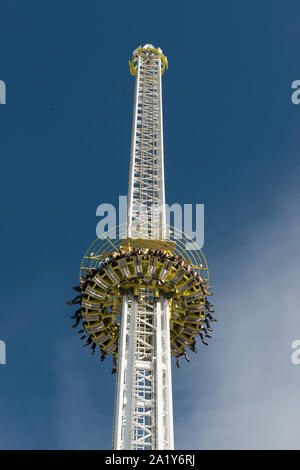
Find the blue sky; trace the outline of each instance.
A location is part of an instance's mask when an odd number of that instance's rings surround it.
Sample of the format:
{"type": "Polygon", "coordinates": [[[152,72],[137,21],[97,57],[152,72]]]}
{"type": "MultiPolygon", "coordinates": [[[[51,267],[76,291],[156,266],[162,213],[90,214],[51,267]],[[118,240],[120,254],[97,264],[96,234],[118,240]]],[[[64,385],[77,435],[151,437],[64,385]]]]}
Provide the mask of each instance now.
{"type": "Polygon", "coordinates": [[[202,347],[191,363],[173,370],[175,445],[179,448],[299,448],[300,420],[299,403],[300,367],[291,364],[291,342],[300,338],[299,299],[300,256],[299,251],[299,176],[300,107],[291,104],[291,82],[300,78],[300,2],[259,1],[159,2],[143,4],[136,2],[64,1],[3,1],[0,6],[0,78],[7,84],[7,104],[0,107],[0,125],[2,248],[0,338],[7,344],[7,365],[0,365],[0,448],[18,449],[111,448],[114,384],[110,361],[101,363],[87,353],[71,326],[70,311],[65,304],[77,279],[81,257],[96,235],[96,207],[103,202],[117,203],[118,195],[127,193],[133,98],[133,80],[129,73],[128,61],[134,48],[149,42],[161,47],[169,58],[169,69],[163,80],[166,190],[167,203],[205,203],[205,247],[215,293],[214,301],[220,321],[208,348],[202,347]]]}

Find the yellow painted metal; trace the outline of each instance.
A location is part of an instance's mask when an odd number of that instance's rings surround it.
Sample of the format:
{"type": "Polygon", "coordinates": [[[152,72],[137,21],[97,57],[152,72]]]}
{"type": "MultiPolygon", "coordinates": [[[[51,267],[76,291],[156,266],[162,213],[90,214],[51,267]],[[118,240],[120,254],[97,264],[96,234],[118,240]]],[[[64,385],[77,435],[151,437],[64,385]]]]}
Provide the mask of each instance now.
{"type": "Polygon", "coordinates": [[[204,323],[205,317],[200,308],[190,313],[188,309],[192,305],[201,305],[203,295],[200,288],[193,286],[187,287],[189,278],[185,275],[178,280],[172,288],[170,283],[180,268],[172,265],[165,275],[163,283],[160,277],[164,270],[167,262],[157,259],[154,277],[147,274],[150,266],[150,257],[147,257],[147,250],[159,250],[170,255],[175,254],[185,259],[185,264],[190,265],[192,270],[198,272],[208,287],[209,281],[209,273],[206,259],[200,248],[192,251],[185,248],[185,242],[192,242],[196,246],[192,239],[177,228],[168,226],[169,239],[161,240],[130,239],[121,236],[117,239],[110,239],[109,235],[117,232],[126,234],[126,229],[119,226],[106,233],[106,238],[96,240],[90,245],[83,258],[80,270],[80,279],[84,278],[88,271],[98,266],[100,261],[104,261],[106,257],[121,249],[143,248],[146,254],[140,256],[140,268],[143,274],[143,278],[139,277],[133,256],[126,260],[127,276],[124,276],[119,263],[114,266],[110,265],[110,271],[104,270],[102,275],[98,274],[104,288],[95,282],[88,290],[86,301],[92,307],[84,307],[83,312],[87,326],[91,327],[95,326],[95,320],[88,320],[89,315],[95,315],[97,312],[94,306],[98,296],[98,309],[99,321],[105,322],[103,330],[92,334],[93,339],[100,338],[102,352],[112,353],[116,357],[117,353],[118,331],[121,313],[121,302],[123,293],[131,289],[134,295],[138,295],[139,289],[143,288],[153,290],[155,298],[159,297],[159,293],[163,292],[167,296],[172,292],[173,298],[169,300],[170,322],[170,337],[172,353],[176,355],[178,351],[182,352],[186,345],[194,341],[194,336],[187,333],[191,330],[200,331],[200,325],[204,323]],[[99,296],[103,296],[103,300],[99,300],[99,296]]]}
{"type": "MultiPolygon", "coordinates": [[[[206,258],[203,252],[191,238],[182,231],[170,225],[166,225],[170,235],[168,240],[139,240],[143,247],[148,248],[147,244],[153,242],[154,246],[149,246],[149,248],[165,250],[169,252],[183,257],[193,270],[197,270],[205,282],[209,287],[209,271],[206,258]],[[186,241],[194,244],[196,250],[186,250],[185,245],[186,241]]],[[[96,239],[88,248],[82,260],[80,268],[80,280],[91,268],[95,267],[110,254],[119,249],[128,247],[128,241],[132,243],[132,247],[136,246],[134,240],[127,239],[124,235],[126,234],[126,224],[122,224],[114,227],[105,233],[105,237],[96,239]],[[116,239],[108,238],[119,231],[120,238],[116,239]]]]}
{"type": "Polygon", "coordinates": [[[168,70],[168,63],[166,58],[158,49],[154,48],[143,48],[140,46],[137,51],[129,62],[129,66],[131,75],[135,76],[136,74],[136,68],[135,63],[139,55],[143,54],[145,52],[150,51],[156,54],[161,57],[162,63],[161,74],[163,75],[165,71],[166,67],[168,70]]]}

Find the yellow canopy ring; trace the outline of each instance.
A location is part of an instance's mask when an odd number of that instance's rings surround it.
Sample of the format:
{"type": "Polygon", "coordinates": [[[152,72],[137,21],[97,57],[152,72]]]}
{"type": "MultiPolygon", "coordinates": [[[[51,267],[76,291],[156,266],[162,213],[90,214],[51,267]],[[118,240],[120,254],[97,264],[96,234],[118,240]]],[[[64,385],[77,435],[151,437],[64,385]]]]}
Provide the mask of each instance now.
{"type": "Polygon", "coordinates": [[[165,71],[166,67],[168,70],[168,62],[166,56],[163,55],[157,48],[147,47],[143,47],[139,46],[132,58],[129,62],[130,71],[131,75],[136,76],[136,72],[137,66],[136,67],[135,63],[137,60],[138,56],[142,55],[144,52],[148,52],[150,51],[158,55],[161,59],[161,74],[163,75],[165,71]]]}

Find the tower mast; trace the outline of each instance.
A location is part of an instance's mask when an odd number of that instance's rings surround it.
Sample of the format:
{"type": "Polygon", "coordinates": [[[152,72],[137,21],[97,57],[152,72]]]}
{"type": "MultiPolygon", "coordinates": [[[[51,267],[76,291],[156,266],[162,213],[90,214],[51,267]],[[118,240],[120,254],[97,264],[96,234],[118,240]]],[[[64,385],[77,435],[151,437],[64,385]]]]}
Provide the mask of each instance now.
{"type": "Polygon", "coordinates": [[[207,346],[206,338],[211,338],[212,329],[210,323],[217,320],[212,314],[214,305],[207,300],[211,295],[207,262],[201,250],[196,248],[189,252],[186,248],[186,241],[190,247],[192,240],[174,226],[172,232],[167,230],[165,207],[162,101],[161,78],[167,66],[167,59],[160,48],[147,44],[134,50],[129,70],[135,77],[135,90],[126,231],[112,242],[109,231],[93,242],[84,255],[80,270],[80,285],[73,288],[81,293],[66,304],[80,306],[72,317],[75,321],[74,328],[80,325],[81,340],[87,338],[85,346],[91,345],[91,355],[99,350],[101,362],[110,354],[113,358],[113,373],[117,372],[115,394],[113,437],[113,448],[117,450],[170,450],[174,449],[171,367],[171,354],[176,357],[177,367],[182,356],[189,362],[187,350],[197,353],[196,340],[199,336],[202,343],[207,346]]]}
{"type": "MultiPolygon", "coordinates": [[[[134,293],[123,295],[121,318],[114,418],[113,449],[174,449],[170,340],[169,305],[167,297],[161,291],[157,294],[151,289],[143,286],[135,288],[134,293]]],[[[147,240],[155,241],[166,239],[163,130],[162,103],[162,75],[167,65],[167,60],[161,49],[149,44],[133,51],[133,57],[130,63],[130,71],[135,77],[135,92],[128,197],[128,217],[127,236],[131,243],[139,246],[140,242],[147,240]]]]}

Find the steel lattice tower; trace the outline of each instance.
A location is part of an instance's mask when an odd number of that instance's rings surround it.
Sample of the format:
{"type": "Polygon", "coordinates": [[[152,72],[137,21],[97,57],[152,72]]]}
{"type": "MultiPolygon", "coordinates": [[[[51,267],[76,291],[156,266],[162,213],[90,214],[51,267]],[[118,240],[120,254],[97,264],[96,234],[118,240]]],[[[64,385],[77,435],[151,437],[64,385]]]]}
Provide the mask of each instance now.
{"type": "Polygon", "coordinates": [[[101,362],[110,354],[113,358],[113,372],[117,374],[116,379],[113,436],[113,448],[117,450],[168,450],[174,448],[171,370],[171,354],[175,357],[178,365],[182,355],[188,362],[187,349],[196,354],[196,340],[199,336],[203,344],[208,345],[206,338],[211,338],[209,332],[213,331],[209,322],[218,320],[212,316],[214,306],[207,300],[210,294],[208,266],[204,255],[194,242],[180,230],[166,225],[164,174],[163,126],[162,105],[162,76],[168,64],[160,48],[148,44],[135,50],[130,65],[130,71],[135,77],[135,89],[126,229],[119,227],[119,237],[110,237],[109,231],[94,241],[84,255],[80,270],[80,285],[73,288],[79,293],[68,305],[81,305],[72,317],[75,321],[74,328],[80,325],[81,339],[87,338],[86,346],[91,346],[91,355],[99,351],[101,362]]]}
{"type": "MultiPolygon", "coordinates": [[[[140,287],[134,296],[124,296],[122,307],[114,421],[113,448],[118,449],[174,449],[170,343],[169,310],[167,298],[161,293],[158,300],[154,298],[153,290],[140,287]]],[[[130,64],[131,72],[136,77],[129,181],[128,198],[128,239],[165,239],[166,230],[164,174],[162,97],[162,74],[167,64],[167,60],[160,49],[148,44],[133,51],[133,60],[130,64]]]]}

